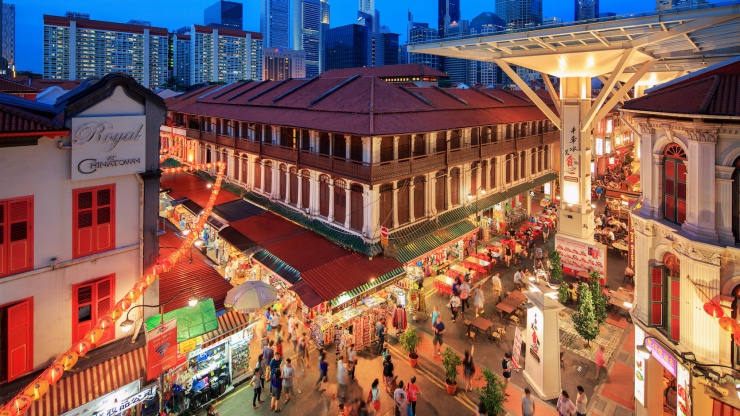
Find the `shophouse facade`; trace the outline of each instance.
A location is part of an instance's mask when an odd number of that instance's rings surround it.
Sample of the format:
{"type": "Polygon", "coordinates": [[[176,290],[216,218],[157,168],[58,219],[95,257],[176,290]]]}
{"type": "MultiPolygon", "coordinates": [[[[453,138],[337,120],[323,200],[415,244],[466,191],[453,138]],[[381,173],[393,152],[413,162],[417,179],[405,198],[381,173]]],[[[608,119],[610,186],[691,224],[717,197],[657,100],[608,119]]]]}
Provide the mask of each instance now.
{"type": "Polygon", "coordinates": [[[677,400],[672,400],[678,414],[724,414],[740,408],[735,386],[740,368],[740,349],[731,332],[737,325],[740,285],[740,251],[737,247],[740,237],[738,182],[740,178],[740,111],[738,107],[740,62],[735,61],[691,74],[648,91],[647,95],[627,102],[622,109],[623,118],[640,133],[642,204],[632,212],[631,221],[635,243],[635,262],[636,302],[632,314],[636,327],[635,343],[646,345],[652,355],[636,354],[635,394],[637,415],[651,415],[663,412],[667,386],[677,385],[677,400]]]}
{"type": "MultiPolygon", "coordinates": [[[[362,74],[333,76],[330,72],[314,79],[209,86],[168,101],[168,126],[161,127],[162,145],[183,161],[198,163],[227,162],[227,179],[257,194],[372,243],[379,241],[382,226],[389,230],[391,240],[404,241],[404,231],[461,208],[484,211],[494,195],[520,187],[519,205],[530,206],[529,189],[552,182],[559,138],[557,130],[536,107],[519,92],[462,90],[394,85],[380,79],[366,68],[362,74]]],[[[413,78],[420,75],[410,73],[402,76],[413,78]]]]}
{"type": "MultiPolygon", "coordinates": [[[[158,131],[166,116],[163,101],[127,75],[109,75],[66,96],[54,107],[5,95],[0,96],[0,106],[5,128],[0,134],[0,304],[5,332],[0,335],[3,361],[0,365],[1,402],[6,402],[63,353],[80,341],[141,278],[143,270],[154,265],[157,256],[158,168],[158,131]]],[[[94,398],[93,392],[80,388],[65,389],[56,385],[54,395],[69,404],[79,397],[94,398]]],[[[105,329],[99,339],[92,340],[93,346],[102,346],[124,337],[117,324],[105,329]]],[[[134,346],[128,341],[118,352],[106,357],[96,356],[98,349],[88,353],[89,361],[98,363],[127,352],[134,346]]],[[[158,287],[155,282],[138,302],[158,304],[158,287]]],[[[55,414],[37,408],[33,414],[55,414]]],[[[104,395],[107,384],[94,393],[104,395]]],[[[87,364],[81,362],[76,369],[84,370],[87,364]]],[[[105,377],[120,377],[123,372],[105,377]]]]}

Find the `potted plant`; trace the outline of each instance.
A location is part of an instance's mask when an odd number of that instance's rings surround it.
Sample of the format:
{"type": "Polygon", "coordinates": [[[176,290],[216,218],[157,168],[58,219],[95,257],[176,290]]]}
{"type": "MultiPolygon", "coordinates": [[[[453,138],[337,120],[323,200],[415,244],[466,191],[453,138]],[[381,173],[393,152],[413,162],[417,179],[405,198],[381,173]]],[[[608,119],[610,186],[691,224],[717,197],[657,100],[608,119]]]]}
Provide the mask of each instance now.
{"type": "Polygon", "coordinates": [[[461,358],[456,354],[452,348],[448,346],[442,353],[441,358],[443,366],[445,370],[445,376],[446,388],[449,395],[454,395],[456,390],[456,380],[458,376],[458,368],[462,363],[461,358]]]}
{"type": "Polygon", "coordinates": [[[421,341],[420,335],[417,329],[413,327],[409,327],[400,335],[398,340],[400,344],[408,353],[411,367],[416,367],[418,362],[418,355],[416,350],[421,341]]]}
{"type": "Polygon", "coordinates": [[[558,289],[563,282],[563,276],[561,258],[560,254],[558,250],[554,249],[549,255],[551,269],[549,270],[550,274],[550,278],[548,284],[551,289],[558,289]]]}
{"type": "Polygon", "coordinates": [[[501,415],[504,411],[504,403],[508,401],[507,397],[505,395],[505,390],[506,388],[503,382],[494,372],[489,369],[484,369],[478,380],[485,380],[485,385],[481,388],[479,393],[480,401],[484,404],[487,414],[492,416],[501,415]]]}

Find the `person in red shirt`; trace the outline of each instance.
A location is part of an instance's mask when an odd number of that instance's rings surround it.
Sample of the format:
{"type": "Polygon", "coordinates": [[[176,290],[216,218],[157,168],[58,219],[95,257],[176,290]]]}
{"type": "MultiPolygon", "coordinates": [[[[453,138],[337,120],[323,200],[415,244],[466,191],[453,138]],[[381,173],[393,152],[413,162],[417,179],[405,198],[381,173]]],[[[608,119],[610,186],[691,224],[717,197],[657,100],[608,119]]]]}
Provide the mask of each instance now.
{"type": "Polygon", "coordinates": [[[416,405],[418,397],[420,393],[420,389],[416,384],[416,377],[412,376],[408,385],[406,389],[407,391],[407,398],[411,405],[412,413],[415,416],[416,414],[416,405]]]}
{"type": "Polygon", "coordinates": [[[282,358],[283,354],[283,348],[282,341],[279,341],[279,339],[276,345],[276,354],[280,355],[282,358]]]}

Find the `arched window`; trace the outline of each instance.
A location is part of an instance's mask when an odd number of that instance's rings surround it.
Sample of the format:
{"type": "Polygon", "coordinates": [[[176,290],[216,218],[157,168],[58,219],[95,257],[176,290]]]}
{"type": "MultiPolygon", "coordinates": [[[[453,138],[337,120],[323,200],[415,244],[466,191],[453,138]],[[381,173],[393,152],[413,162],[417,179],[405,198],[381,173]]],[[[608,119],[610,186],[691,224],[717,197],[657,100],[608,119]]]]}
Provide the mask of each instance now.
{"type": "Polygon", "coordinates": [[[514,154],[507,154],[505,158],[505,163],[504,167],[505,173],[505,183],[509,185],[512,181],[512,171],[516,171],[513,168],[513,162],[514,154]]]}
{"type": "Polygon", "coordinates": [[[350,190],[351,217],[350,218],[350,228],[358,231],[362,231],[364,224],[364,209],[363,196],[364,190],[362,184],[352,184],[350,190]]]}
{"type": "Polygon", "coordinates": [[[380,186],[379,191],[380,195],[380,225],[388,228],[392,228],[393,212],[394,205],[393,202],[393,183],[387,183],[380,186]]]}
{"type": "Polygon", "coordinates": [[[263,192],[268,195],[272,193],[272,162],[268,161],[265,161],[264,163],[265,181],[264,179],[265,185],[263,192]]]}
{"type": "Polygon", "coordinates": [[[345,223],[347,209],[346,202],[347,183],[343,180],[335,180],[334,185],[334,221],[341,224],[345,223]]]}
{"type": "Polygon", "coordinates": [[[518,159],[520,174],[520,178],[523,179],[526,177],[526,152],[522,150],[519,154],[519,161],[518,159]]]}
{"type": "Polygon", "coordinates": [[[281,201],[285,201],[287,194],[287,167],[285,164],[281,164],[279,168],[279,197],[281,201]]]}
{"type": "Polygon", "coordinates": [[[545,145],[544,147],[544,151],[543,156],[544,161],[543,166],[544,164],[544,169],[547,170],[549,169],[549,145],[545,145]]]}
{"type": "Polygon", "coordinates": [[[537,149],[537,171],[542,173],[543,169],[543,164],[542,166],[543,158],[543,146],[539,146],[537,149]]]}
{"type": "Polygon", "coordinates": [[[425,176],[418,176],[414,178],[414,190],[413,194],[414,206],[414,218],[417,219],[423,218],[425,215],[425,207],[426,187],[425,176]]]}
{"type": "Polygon", "coordinates": [[[671,340],[678,342],[680,338],[680,262],[677,256],[672,253],[666,253],[663,257],[663,265],[650,266],[650,298],[649,321],[651,325],[663,329],[671,340]]]}
{"type": "Polygon", "coordinates": [[[495,189],[497,186],[497,176],[498,174],[497,169],[499,168],[497,162],[497,158],[495,157],[490,159],[490,181],[489,185],[490,189],[495,189]]]}
{"type": "Polygon", "coordinates": [[[311,189],[310,172],[307,170],[303,170],[300,172],[301,188],[301,208],[309,208],[311,205],[310,197],[311,193],[311,189]]]}
{"type": "Polygon", "coordinates": [[[240,162],[240,175],[239,179],[240,183],[245,184],[246,186],[248,179],[248,174],[249,166],[248,155],[246,154],[242,154],[240,162]]]}
{"type": "Polygon", "coordinates": [[[669,144],[664,151],[663,171],[664,187],[664,205],[663,210],[664,218],[676,224],[683,224],[686,216],[686,175],[687,171],[685,163],[686,159],[686,154],[682,148],[676,144],[669,144]]]}
{"type": "Polygon", "coordinates": [[[290,167],[289,172],[290,182],[289,203],[293,205],[297,205],[298,201],[298,176],[296,167],[290,167]]]}
{"type": "Polygon", "coordinates": [[[405,179],[397,181],[397,201],[398,205],[397,209],[398,223],[401,224],[406,224],[410,222],[410,205],[409,201],[410,197],[410,179],[405,179]]]}
{"type": "Polygon", "coordinates": [[[530,173],[533,175],[537,173],[537,150],[538,149],[534,148],[530,150],[530,173]]]}
{"type": "Polygon", "coordinates": [[[445,210],[446,200],[446,175],[444,170],[439,170],[435,175],[435,209],[437,212],[441,212],[445,210]]]}
{"type": "Polygon", "coordinates": [[[329,185],[330,179],[328,175],[323,174],[319,178],[319,213],[321,216],[328,217],[329,213],[329,185]]]}
{"type": "Polygon", "coordinates": [[[484,190],[488,190],[488,181],[487,174],[488,160],[483,160],[481,161],[480,168],[481,173],[480,176],[481,180],[480,189],[484,190]]]}
{"type": "Polygon", "coordinates": [[[456,206],[460,204],[460,188],[461,176],[459,168],[454,168],[450,170],[450,184],[451,202],[452,206],[456,206]]]}
{"type": "Polygon", "coordinates": [[[472,162],[470,169],[470,188],[468,193],[474,195],[479,191],[477,178],[478,176],[478,172],[480,169],[480,162],[472,162]]]}
{"type": "Polygon", "coordinates": [[[262,190],[262,166],[261,161],[259,158],[255,158],[254,163],[254,173],[255,171],[254,179],[254,187],[258,189],[262,190]]]}

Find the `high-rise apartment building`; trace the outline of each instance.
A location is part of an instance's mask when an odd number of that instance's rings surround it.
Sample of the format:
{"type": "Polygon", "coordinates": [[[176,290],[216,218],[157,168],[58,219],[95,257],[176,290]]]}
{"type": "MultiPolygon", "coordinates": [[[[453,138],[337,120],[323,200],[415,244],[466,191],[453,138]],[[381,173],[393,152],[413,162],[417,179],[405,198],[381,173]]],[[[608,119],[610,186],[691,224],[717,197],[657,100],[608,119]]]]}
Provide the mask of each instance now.
{"type": "MultiPolygon", "coordinates": [[[[408,44],[422,43],[435,40],[437,39],[437,30],[433,28],[430,28],[428,23],[414,22],[411,13],[408,13],[407,34],[407,40],[408,44]]],[[[406,63],[417,63],[425,65],[437,70],[440,68],[439,63],[439,56],[427,54],[411,53],[405,52],[406,63]]]]}
{"type": "Polygon", "coordinates": [[[262,57],[263,39],[262,34],[240,30],[197,25],[193,25],[190,34],[190,84],[198,84],[208,82],[224,82],[229,83],[241,80],[262,80],[262,57]]]}
{"type": "Polygon", "coordinates": [[[264,48],[290,48],[290,12],[291,4],[290,0],[261,0],[260,31],[264,37],[264,48]]]}
{"type": "Polygon", "coordinates": [[[110,73],[122,73],[127,74],[146,87],[160,87],[165,84],[168,74],[168,34],[165,28],[143,26],[57,16],[44,15],[44,78],[68,80],[86,79],[92,77],[102,77],[110,73]]]}
{"type": "Polygon", "coordinates": [[[178,83],[185,85],[192,85],[190,69],[191,59],[191,36],[187,33],[178,33],[179,31],[170,35],[172,38],[172,54],[171,61],[172,76],[176,78],[178,83]]]}
{"type": "Polygon", "coordinates": [[[441,39],[447,36],[446,30],[448,26],[459,21],[461,19],[460,6],[460,0],[438,0],[438,34],[441,39]]]}
{"type": "Polygon", "coordinates": [[[594,19],[599,16],[599,0],[575,0],[575,21],[594,19]]]}
{"type": "Polygon", "coordinates": [[[496,0],[496,14],[503,19],[509,28],[521,28],[541,25],[543,20],[542,7],[542,0],[496,0]]]}
{"type": "Polygon", "coordinates": [[[229,28],[234,28],[239,30],[243,30],[243,4],[239,2],[221,0],[205,9],[204,12],[204,25],[209,26],[229,28]]]}
{"type": "Polygon", "coordinates": [[[292,78],[306,78],[306,66],[305,51],[299,50],[292,50],[276,48],[269,48],[263,50],[263,80],[280,81],[292,78]]]}
{"type": "Polygon", "coordinates": [[[15,66],[15,5],[13,4],[4,3],[0,0],[0,59],[3,63],[0,64],[0,72],[3,72],[3,66],[7,65],[6,69],[12,71],[15,66]]]}
{"type": "Polygon", "coordinates": [[[305,52],[305,77],[314,77],[323,71],[323,40],[322,19],[322,5],[325,3],[320,0],[294,0],[293,8],[292,39],[291,49],[305,52]]]}

